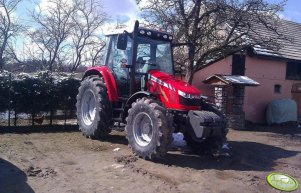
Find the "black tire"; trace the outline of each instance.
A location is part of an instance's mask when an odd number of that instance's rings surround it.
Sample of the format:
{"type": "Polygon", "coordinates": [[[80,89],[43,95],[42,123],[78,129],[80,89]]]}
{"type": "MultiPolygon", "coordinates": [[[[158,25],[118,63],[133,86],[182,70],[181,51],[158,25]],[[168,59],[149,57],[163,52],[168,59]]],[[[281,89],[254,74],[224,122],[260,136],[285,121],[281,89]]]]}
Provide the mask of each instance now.
{"type": "Polygon", "coordinates": [[[172,125],[172,116],[168,113],[164,107],[160,106],[158,102],[152,99],[143,98],[138,100],[132,104],[132,108],[129,109],[128,113],[126,129],[127,133],[127,137],[128,141],[133,153],[144,159],[156,159],[164,156],[168,150],[168,148],[172,140],[172,134],[173,130],[172,125]]]}
{"type": "Polygon", "coordinates": [[[111,105],[109,99],[108,101],[108,96],[106,86],[103,80],[98,76],[93,75],[86,78],[81,82],[81,86],[79,88],[79,92],[77,96],[77,101],[76,105],[77,111],[77,117],[79,128],[85,136],[94,139],[98,139],[106,135],[110,132],[111,110],[111,105]],[[94,111],[90,111],[93,107],[94,111]],[[88,99],[89,95],[91,97],[88,99]]]}

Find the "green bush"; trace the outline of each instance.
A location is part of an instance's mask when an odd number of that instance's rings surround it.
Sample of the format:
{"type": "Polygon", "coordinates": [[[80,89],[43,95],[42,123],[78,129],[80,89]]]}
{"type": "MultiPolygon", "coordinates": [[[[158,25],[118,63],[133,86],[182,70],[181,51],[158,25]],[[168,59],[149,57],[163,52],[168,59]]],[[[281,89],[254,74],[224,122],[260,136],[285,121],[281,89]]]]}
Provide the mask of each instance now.
{"type": "MultiPolygon", "coordinates": [[[[37,74],[28,74],[22,73],[17,75],[13,75],[11,81],[10,93],[11,101],[11,110],[14,110],[19,113],[23,112],[26,113],[35,113],[43,111],[58,110],[75,110],[76,97],[80,83],[80,79],[76,79],[71,76],[67,74],[61,75],[55,75],[51,76],[46,72],[42,72],[37,74]]],[[[9,74],[1,73],[0,78],[0,112],[8,110],[9,82],[9,74]]]]}

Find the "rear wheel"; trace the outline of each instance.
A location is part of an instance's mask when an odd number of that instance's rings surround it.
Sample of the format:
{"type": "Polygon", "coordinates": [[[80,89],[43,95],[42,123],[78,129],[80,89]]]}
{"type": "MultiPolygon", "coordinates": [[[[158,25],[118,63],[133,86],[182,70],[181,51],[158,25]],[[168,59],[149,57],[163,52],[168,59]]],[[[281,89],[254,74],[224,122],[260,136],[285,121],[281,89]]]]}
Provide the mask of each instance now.
{"type": "Polygon", "coordinates": [[[127,123],[126,128],[129,145],[134,153],[140,157],[144,158],[155,159],[164,156],[168,150],[168,146],[170,145],[172,137],[172,128],[171,124],[172,122],[171,118],[167,112],[166,109],[161,106],[154,100],[146,98],[138,99],[138,100],[132,104],[132,108],[128,112],[127,123]]]}
{"type": "Polygon", "coordinates": [[[77,96],[77,105],[76,103],[77,111],[77,116],[79,127],[83,134],[90,138],[97,139],[109,133],[110,132],[109,127],[111,110],[110,105],[108,98],[106,87],[102,79],[98,76],[90,76],[83,80],[79,89],[79,92],[77,96]]]}

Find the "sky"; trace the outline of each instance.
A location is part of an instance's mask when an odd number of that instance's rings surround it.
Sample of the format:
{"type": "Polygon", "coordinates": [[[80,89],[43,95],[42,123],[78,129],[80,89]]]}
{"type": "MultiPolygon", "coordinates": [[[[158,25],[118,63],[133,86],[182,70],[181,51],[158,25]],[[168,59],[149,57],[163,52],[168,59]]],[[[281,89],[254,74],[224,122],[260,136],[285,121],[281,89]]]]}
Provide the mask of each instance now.
{"type": "MultiPolygon", "coordinates": [[[[104,31],[110,29],[112,25],[116,27],[117,19],[121,23],[131,26],[133,26],[135,20],[139,19],[139,10],[136,4],[136,0],[100,0],[102,3],[105,11],[111,19],[109,21],[103,28],[104,31]]],[[[36,2],[42,4],[49,0],[23,0],[17,9],[15,14],[20,21],[25,25],[34,27],[32,20],[28,15],[29,12],[34,10],[36,6],[36,2]]],[[[301,0],[288,0],[284,8],[284,12],[280,13],[280,17],[284,19],[289,20],[296,22],[301,23],[301,0]]],[[[21,50],[24,41],[25,40],[21,37],[17,39],[16,46],[17,50],[21,50]]],[[[271,3],[279,2],[282,0],[266,0],[271,3]]]]}
{"type": "MultiPolygon", "coordinates": [[[[120,22],[124,22],[133,23],[134,20],[139,18],[139,10],[136,4],[136,0],[101,0],[105,10],[110,17],[112,23],[120,22]]],[[[301,23],[301,0],[288,0],[284,8],[284,12],[280,14],[281,18],[292,21],[296,22],[301,23]]],[[[23,0],[23,1],[16,11],[17,16],[23,22],[29,25],[31,20],[28,16],[29,11],[34,9],[35,5],[34,5],[33,1],[42,2],[48,0],[23,0]]],[[[275,2],[279,2],[281,0],[266,0],[271,3],[275,2]]]]}
{"type": "MultiPolygon", "coordinates": [[[[288,0],[284,8],[284,11],[283,15],[280,15],[284,18],[282,19],[290,20],[296,22],[301,23],[301,1],[299,0],[288,0]]],[[[269,2],[275,2],[270,0],[269,0],[269,2]]]]}
{"type": "MultiPolygon", "coordinates": [[[[139,11],[135,0],[101,0],[103,6],[105,11],[111,19],[110,22],[115,23],[117,22],[117,18],[120,22],[129,22],[127,21],[138,19],[139,11]]],[[[46,0],[23,0],[16,11],[16,13],[19,19],[26,24],[32,24],[31,19],[28,15],[28,13],[34,10],[36,3],[34,2],[42,3],[48,1],[46,0]]]]}

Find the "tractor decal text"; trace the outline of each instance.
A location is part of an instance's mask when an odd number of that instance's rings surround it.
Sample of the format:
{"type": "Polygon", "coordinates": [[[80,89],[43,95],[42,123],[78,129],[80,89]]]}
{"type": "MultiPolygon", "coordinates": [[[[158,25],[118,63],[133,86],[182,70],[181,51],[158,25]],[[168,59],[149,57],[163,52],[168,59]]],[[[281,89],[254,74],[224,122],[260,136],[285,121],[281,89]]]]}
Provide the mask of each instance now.
{"type": "Polygon", "coordinates": [[[167,83],[165,83],[159,79],[151,75],[149,75],[149,79],[167,88],[169,88],[167,83]]]}

